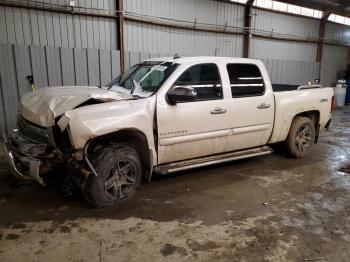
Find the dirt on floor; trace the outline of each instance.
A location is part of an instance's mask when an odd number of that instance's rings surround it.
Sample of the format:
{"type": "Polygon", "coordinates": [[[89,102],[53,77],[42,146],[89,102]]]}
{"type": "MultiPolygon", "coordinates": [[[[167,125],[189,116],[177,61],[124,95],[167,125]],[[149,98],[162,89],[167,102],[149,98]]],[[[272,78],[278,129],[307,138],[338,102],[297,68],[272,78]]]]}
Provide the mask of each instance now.
{"type": "Polygon", "coordinates": [[[30,183],[12,184],[7,163],[1,159],[0,168],[0,261],[214,261],[350,261],[350,107],[334,112],[334,123],[331,131],[323,131],[319,143],[314,146],[309,156],[303,159],[290,159],[280,147],[276,147],[276,152],[270,155],[163,176],[155,175],[151,183],[144,183],[134,197],[117,206],[99,210],[90,208],[79,196],[65,196],[50,189],[30,183]]]}

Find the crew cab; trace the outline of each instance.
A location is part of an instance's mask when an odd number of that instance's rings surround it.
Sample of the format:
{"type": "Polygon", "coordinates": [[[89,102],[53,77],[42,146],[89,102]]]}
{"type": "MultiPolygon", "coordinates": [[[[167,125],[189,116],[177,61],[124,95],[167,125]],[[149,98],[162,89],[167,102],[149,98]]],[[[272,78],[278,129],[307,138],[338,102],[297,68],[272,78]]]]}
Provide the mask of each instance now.
{"type": "Polygon", "coordinates": [[[35,180],[43,184],[42,175],[64,163],[73,169],[72,175],[90,204],[98,208],[112,205],[133,195],[143,179],[150,180],[153,172],[164,174],[217,163],[267,154],[272,152],[270,144],[284,142],[289,153],[297,158],[306,156],[312,145],[317,142],[320,130],[330,124],[333,96],[333,89],[319,86],[301,86],[290,91],[274,92],[267,70],[261,61],[252,59],[213,57],[173,57],[150,59],[133,66],[104,87],[51,87],[39,89],[24,95],[21,100],[18,112],[18,129],[13,130],[3,141],[13,172],[17,177],[35,180]]]}

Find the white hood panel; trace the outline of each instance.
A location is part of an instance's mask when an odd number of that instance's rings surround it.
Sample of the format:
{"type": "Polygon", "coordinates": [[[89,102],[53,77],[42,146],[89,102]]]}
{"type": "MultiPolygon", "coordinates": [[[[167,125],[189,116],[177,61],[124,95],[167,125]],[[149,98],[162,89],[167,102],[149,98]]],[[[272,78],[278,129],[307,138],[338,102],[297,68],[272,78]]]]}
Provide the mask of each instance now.
{"type": "Polygon", "coordinates": [[[64,87],[50,87],[38,89],[33,92],[28,93],[23,96],[20,103],[19,111],[22,116],[26,119],[41,126],[49,127],[55,125],[54,119],[67,111],[71,110],[90,99],[106,102],[130,99],[131,95],[125,95],[112,91],[110,91],[96,87],[72,86],[66,86],[64,87]]]}

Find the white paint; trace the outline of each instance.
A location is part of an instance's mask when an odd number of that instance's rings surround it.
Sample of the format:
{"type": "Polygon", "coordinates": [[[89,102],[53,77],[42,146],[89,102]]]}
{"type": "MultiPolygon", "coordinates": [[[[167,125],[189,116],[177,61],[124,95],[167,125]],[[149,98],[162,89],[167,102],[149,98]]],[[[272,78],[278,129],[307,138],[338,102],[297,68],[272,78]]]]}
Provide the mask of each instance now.
{"type": "Polygon", "coordinates": [[[296,114],[312,110],[320,112],[320,118],[319,123],[323,128],[330,117],[331,98],[334,90],[330,88],[320,88],[274,93],[271,86],[271,82],[266,69],[261,61],[252,59],[215,57],[187,57],[178,59],[168,58],[158,58],[150,60],[159,61],[177,62],[179,66],[172,75],[168,78],[155,95],[144,99],[132,100],[128,97],[115,92],[96,88],[76,87],[47,88],[25,95],[21,102],[20,112],[26,119],[43,126],[53,125],[55,117],[63,115],[58,123],[62,130],[67,128],[72,143],[76,149],[83,149],[88,140],[123,129],[131,129],[140,131],[146,136],[149,148],[153,153],[153,164],[155,165],[253,147],[285,140],[289,130],[292,120],[296,114]],[[181,74],[190,67],[202,63],[217,63],[221,77],[224,98],[216,100],[181,103],[174,105],[169,105],[166,100],[166,94],[181,74]],[[245,63],[254,64],[259,67],[264,81],[265,92],[262,96],[232,98],[229,78],[226,68],[227,63],[245,63]],[[77,106],[91,98],[111,102],[92,105],[73,109],[77,106]],[[155,111],[157,116],[158,138],[158,151],[155,150],[154,127],[155,111]],[[221,108],[227,111],[222,114],[211,114],[212,109],[221,108]],[[258,108],[262,104],[270,105],[266,108],[258,108]],[[320,102],[328,99],[327,103],[320,102]]]}
{"type": "Polygon", "coordinates": [[[49,127],[55,124],[55,118],[85,102],[91,99],[102,101],[124,100],[125,99],[131,98],[131,96],[95,87],[73,86],[66,86],[64,87],[50,87],[37,89],[24,95],[21,100],[19,108],[19,112],[25,119],[42,126],[49,127]]]}

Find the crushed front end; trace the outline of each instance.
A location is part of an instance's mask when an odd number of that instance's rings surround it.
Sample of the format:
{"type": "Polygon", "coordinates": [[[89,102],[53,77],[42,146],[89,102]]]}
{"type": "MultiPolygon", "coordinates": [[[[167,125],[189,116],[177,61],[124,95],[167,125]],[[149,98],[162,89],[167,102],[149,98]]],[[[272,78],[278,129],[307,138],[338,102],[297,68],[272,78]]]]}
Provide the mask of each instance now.
{"type": "Polygon", "coordinates": [[[12,173],[17,177],[22,179],[33,180],[43,184],[43,180],[41,175],[45,174],[64,161],[62,152],[56,147],[53,135],[53,128],[45,128],[28,121],[19,115],[18,118],[18,129],[14,129],[7,138],[3,133],[2,142],[6,155],[11,166],[12,173]]]}

